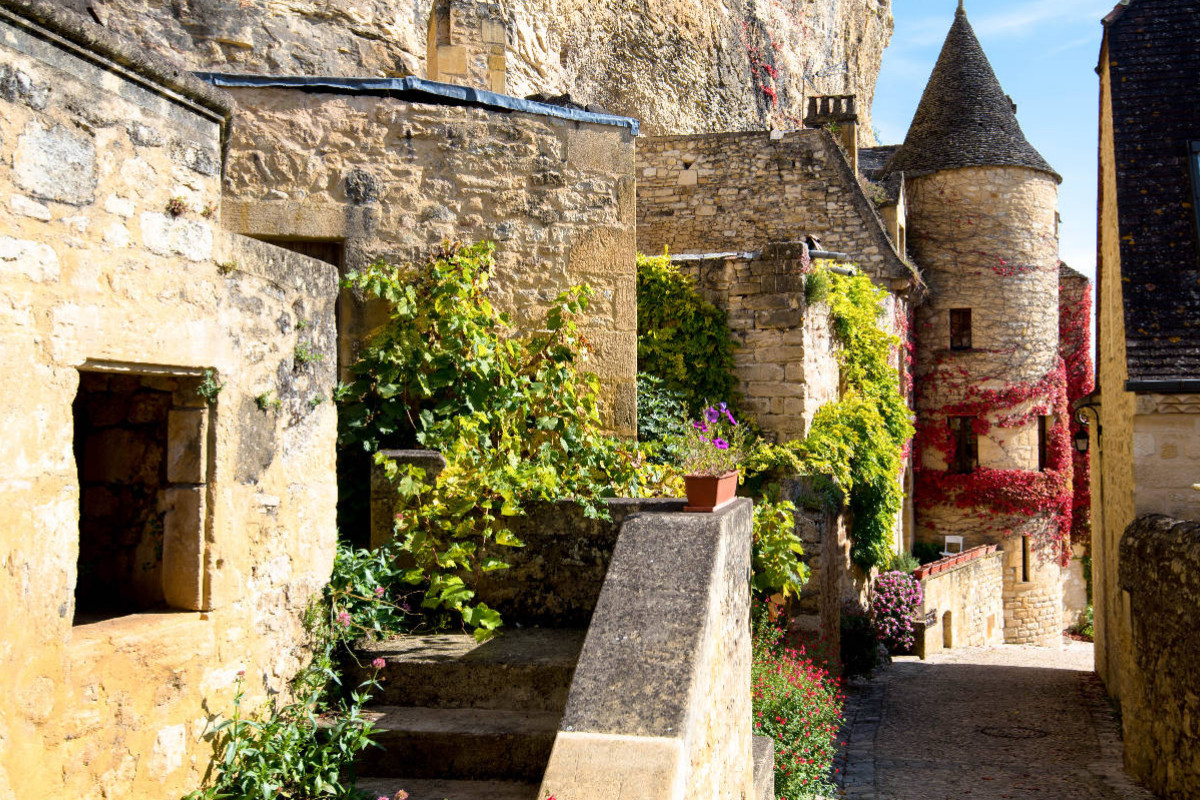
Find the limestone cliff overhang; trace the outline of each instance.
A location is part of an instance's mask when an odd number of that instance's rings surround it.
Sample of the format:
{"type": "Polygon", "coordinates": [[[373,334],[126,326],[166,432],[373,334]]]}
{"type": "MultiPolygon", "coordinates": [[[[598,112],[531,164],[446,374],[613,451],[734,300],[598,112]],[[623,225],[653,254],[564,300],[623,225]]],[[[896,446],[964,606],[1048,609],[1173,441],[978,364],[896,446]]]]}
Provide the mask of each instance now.
{"type": "Polygon", "coordinates": [[[1048,174],[1061,184],[1062,179],[1026,139],[1016,118],[1016,107],[1001,86],[964,10],[960,7],[923,95],[903,145],[887,164],[886,173],[905,172],[910,179],[943,170],[973,167],[1023,167],[1048,174]]]}
{"type": "Polygon", "coordinates": [[[296,90],[314,93],[378,96],[434,105],[465,106],[506,113],[523,113],[572,121],[626,128],[632,136],[638,136],[641,122],[634,118],[591,112],[579,109],[527,100],[489,91],[413,77],[393,78],[356,78],[289,76],[266,76],[204,72],[196,74],[197,78],[218,88],[272,88],[296,90]]]}
{"type": "Polygon", "coordinates": [[[177,64],[149,53],[144,49],[108,31],[81,15],[46,0],[0,0],[0,21],[25,29],[38,38],[98,65],[223,124],[227,123],[233,115],[234,104],[231,97],[197,78],[177,64]]]}

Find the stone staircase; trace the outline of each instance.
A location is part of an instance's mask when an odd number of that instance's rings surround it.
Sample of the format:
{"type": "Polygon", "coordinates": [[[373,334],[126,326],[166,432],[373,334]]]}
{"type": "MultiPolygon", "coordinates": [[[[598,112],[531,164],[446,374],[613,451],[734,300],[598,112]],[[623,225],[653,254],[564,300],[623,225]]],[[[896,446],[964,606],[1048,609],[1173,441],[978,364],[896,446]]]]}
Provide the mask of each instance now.
{"type": "Polygon", "coordinates": [[[364,648],[358,656],[364,665],[383,657],[382,687],[364,713],[377,727],[375,739],[381,748],[371,748],[360,758],[358,787],[376,797],[391,797],[402,789],[413,800],[535,800],[567,701],[567,696],[585,634],[582,630],[528,628],[511,630],[491,641],[478,645],[470,635],[403,636],[364,648]]]}

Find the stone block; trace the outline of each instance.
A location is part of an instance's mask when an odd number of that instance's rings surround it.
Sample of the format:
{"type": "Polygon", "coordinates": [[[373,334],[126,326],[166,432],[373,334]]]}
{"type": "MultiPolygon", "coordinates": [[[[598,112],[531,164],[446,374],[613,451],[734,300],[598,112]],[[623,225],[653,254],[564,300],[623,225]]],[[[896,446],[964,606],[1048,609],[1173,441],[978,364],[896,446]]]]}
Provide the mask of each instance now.
{"type": "Polygon", "coordinates": [[[207,429],[208,413],[206,409],[171,410],[168,416],[167,479],[170,483],[193,484],[204,484],[207,479],[207,429]]]}
{"type": "Polygon", "coordinates": [[[437,65],[439,76],[459,75],[458,76],[466,75],[468,71],[467,61],[468,57],[467,49],[462,45],[437,45],[437,65]]]}
{"type": "Polygon", "coordinates": [[[163,568],[162,580],[164,597],[171,608],[199,611],[210,610],[205,595],[204,542],[204,520],[206,509],[204,486],[187,488],[171,488],[166,491],[166,512],[164,516],[164,530],[162,564],[163,568]]]}
{"type": "Polygon", "coordinates": [[[93,202],[97,184],[96,149],[92,139],[58,124],[48,128],[37,122],[30,122],[19,139],[13,158],[13,179],[18,186],[38,198],[79,206],[93,202]]]}

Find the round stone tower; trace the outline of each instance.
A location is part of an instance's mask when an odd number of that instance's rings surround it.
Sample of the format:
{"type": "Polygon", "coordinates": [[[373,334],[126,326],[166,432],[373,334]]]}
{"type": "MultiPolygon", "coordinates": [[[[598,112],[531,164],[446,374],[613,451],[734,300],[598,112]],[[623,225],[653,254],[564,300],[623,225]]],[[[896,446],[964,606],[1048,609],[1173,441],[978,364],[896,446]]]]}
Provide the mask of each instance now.
{"type": "MultiPolygon", "coordinates": [[[[904,173],[907,183],[909,247],[929,286],[929,296],[915,315],[917,424],[915,509],[917,541],[934,543],[947,552],[995,543],[1004,550],[1004,632],[1009,643],[1055,644],[1061,640],[1061,534],[1069,529],[1071,468],[1065,376],[1059,357],[1057,187],[1062,180],[1026,140],[1016,120],[1014,103],[1003,91],[960,3],[954,22],[905,141],[888,166],[889,173],[904,173]]],[[[1001,620],[981,620],[976,623],[995,631],[1001,620]]]]}

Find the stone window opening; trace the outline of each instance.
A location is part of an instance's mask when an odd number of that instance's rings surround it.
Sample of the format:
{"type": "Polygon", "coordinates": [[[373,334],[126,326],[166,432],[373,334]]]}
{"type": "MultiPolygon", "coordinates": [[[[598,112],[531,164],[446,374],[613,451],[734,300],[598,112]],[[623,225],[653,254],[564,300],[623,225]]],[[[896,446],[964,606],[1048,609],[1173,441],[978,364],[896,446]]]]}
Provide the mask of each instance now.
{"type": "Polygon", "coordinates": [[[212,435],[208,402],[200,393],[204,371],[136,366],[127,369],[88,365],[79,370],[79,385],[73,405],[74,449],[79,485],[79,543],[73,625],[83,625],[135,614],[174,610],[209,611],[203,567],[208,524],[208,477],[211,473],[212,435]]]}
{"type": "Polygon", "coordinates": [[[972,309],[950,309],[950,349],[956,351],[971,350],[973,346],[972,319],[972,309]]]}
{"type": "Polygon", "coordinates": [[[1031,579],[1031,543],[1029,535],[1022,536],[1022,583],[1028,583],[1031,579]]]}
{"type": "Polygon", "coordinates": [[[1049,433],[1051,426],[1051,418],[1043,415],[1038,417],[1038,471],[1043,472],[1047,469],[1048,463],[1048,445],[1049,433]]]}
{"type": "Polygon", "coordinates": [[[950,465],[950,472],[954,474],[969,474],[975,472],[979,465],[979,453],[978,436],[974,429],[975,417],[949,417],[949,424],[955,447],[954,456],[950,465]]]}
{"type": "Polygon", "coordinates": [[[946,649],[952,649],[954,644],[953,633],[953,617],[951,611],[946,611],[943,616],[942,622],[943,628],[943,647],[946,649]]]}

